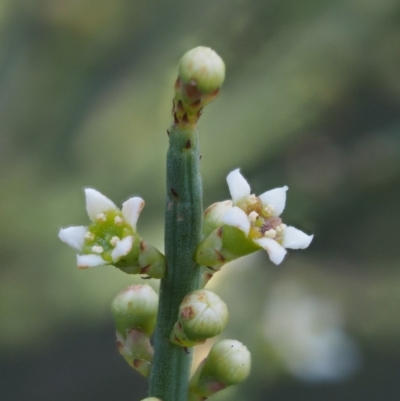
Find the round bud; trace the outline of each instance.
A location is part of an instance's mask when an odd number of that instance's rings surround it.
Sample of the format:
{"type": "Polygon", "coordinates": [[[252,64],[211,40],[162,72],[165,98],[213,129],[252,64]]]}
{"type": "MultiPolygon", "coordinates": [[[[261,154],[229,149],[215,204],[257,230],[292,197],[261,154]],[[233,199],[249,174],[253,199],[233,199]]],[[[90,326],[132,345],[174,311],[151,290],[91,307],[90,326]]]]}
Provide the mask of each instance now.
{"type": "Polygon", "coordinates": [[[154,397],[148,397],[142,400],[140,401],[162,401],[161,399],[154,397]]]}
{"type": "Polygon", "coordinates": [[[219,55],[211,49],[207,47],[200,46],[186,52],[179,62],[179,79],[185,84],[194,83],[201,92],[206,93],[211,93],[218,89],[223,83],[225,76],[225,64],[219,55]]]}
{"type": "Polygon", "coordinates": [[[116,296],[112,303],[112,310],[117,331],[124,337],[126,337],[126,332],[133,329],[141,331],[149,335],[153,332],[156,322],[158,303],[158,296],[150,286],[145,284],[140,284],[128,287],[116,296]]]}
{"type": "Polygon", "coordinates": [[[226,304],[222,301],[218,295],[208,290],[203,289],[194,291],[186,296],[180,305],[179,314],[179,321],[183,331],[190,340],[201,341],[215,336],[221,333],[228,321],[228,310],[226,304]]]}
{"type": "Polygon", "coordinates": [[[227,386],[237,384],[241,382],[249,375],[251,364],[251,355],[247,348],[241,342],[234,340],[223,340],[215,343],[207,357],[201,372],[201,380],[207,381],[207,378],[211,378],[227,386]]]}

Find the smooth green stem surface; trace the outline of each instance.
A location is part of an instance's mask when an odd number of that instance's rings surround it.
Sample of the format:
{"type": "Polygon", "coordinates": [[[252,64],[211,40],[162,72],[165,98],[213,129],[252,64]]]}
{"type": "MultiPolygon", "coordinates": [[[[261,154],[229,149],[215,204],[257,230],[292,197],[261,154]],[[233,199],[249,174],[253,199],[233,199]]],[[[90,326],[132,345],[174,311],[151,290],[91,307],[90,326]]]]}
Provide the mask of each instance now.
{"type": "Polygon", "coordinates": [[[169,337],[172,329],[178,318],[179,306],[185,295],[198,288],[200,269],[193,259],[195,249],[201,239],[202,219],[202,187],[199,169],[200,159],[197,131],[191,127],[183,129],[173,125],[170,130],[169,141],[169,148],[167,156],[167,191],[165,221],[165,252],[167,264],[167,276],[161,280],[158,317],[154,343],[155,352],[150,380],[149,396],[157,397],[164,401],[186,401],[188,396],[188,384],[192,360],[192,350],[187,350],[170,342],[169,337]]]}

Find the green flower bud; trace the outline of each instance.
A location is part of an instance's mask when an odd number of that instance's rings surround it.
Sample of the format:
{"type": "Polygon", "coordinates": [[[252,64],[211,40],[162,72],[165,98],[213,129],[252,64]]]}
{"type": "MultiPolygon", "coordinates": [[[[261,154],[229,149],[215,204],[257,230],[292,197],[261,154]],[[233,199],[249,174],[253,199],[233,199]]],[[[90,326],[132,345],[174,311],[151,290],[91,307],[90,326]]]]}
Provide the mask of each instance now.
{"type": "Polygon", "coordinates": [[[197,400],[206,398],[231,385],[237,384],[243,381],[249,375],[251,364],[251,357],[249,352],[243,344],[235,340],[223,340],[214,344],[208,356],[199,366],[192,378],[189,387],[190,400],[197,400]]]}
{"type": "Polygon", "coordinates": [[[207,358],[202,371],[204,376],[212,377],[228,386],[240,383],[249,375],[251,364],[251,356],[246,346],[244,346],[241,342],[234,340],[223,340],[216,343],[212,348],[207,358]]]}
{"type": "Polygon", "coordinates": [[[176,343],[186,346],[192,346],[205,341],[206,339],[211,338],[221,333],[228,321],[228,310],[226,304],[214,293],[208,290],[195,290],[186,296],[180,305],[178,321],[171,335],[171,340],[176,343]]]}
{"type": "Polygon", "coordinates": [[[132,329],[139,330],[149,336],[152,334],[156,323],[158,304],[158,296],[152,288],[145,284],[140,284],[138,285],[130,286],[116,296],[112,304],[112,310],[117,331],[124,337],[126,337],[126,332],[132,329]]]}
{"type": "Polygon", "coordinates": [[[161,399],[154,397],[148,397],[142,400],[140,401],[162,401],[161,399]]]}
{"type": "Polygon", "coordinates": [[[220,87],[224,81],[225,71],[225,66],[222,60],[212,49],[205,47],[197,47],[187,52],[181,59],[178,67],[179,71],[178,77],[175,84],[175,95],[173,103],[173,107],[174,125],[179,125],[182,130],[188,126],[195,126],[205,106],[217,97],[220,87]]]}
{"type": "Polygon", "coordinates": [[[199,90],[204,93],[210,93],[218,89],[223,83],[225,76],[225,64],[219,55],[211,49],[207,47],[200,46],[188,51],[181,59],[179,63],[179,79],[185,84],[194,82],[199,90]]]}

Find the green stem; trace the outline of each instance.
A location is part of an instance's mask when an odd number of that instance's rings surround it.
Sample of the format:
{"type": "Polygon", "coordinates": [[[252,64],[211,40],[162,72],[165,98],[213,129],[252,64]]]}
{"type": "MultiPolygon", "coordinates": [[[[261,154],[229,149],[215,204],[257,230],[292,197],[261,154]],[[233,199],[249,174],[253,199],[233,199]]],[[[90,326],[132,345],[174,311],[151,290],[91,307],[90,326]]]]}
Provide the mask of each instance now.
{"type": "Polygon", "coordinates": [[[154,344],[155,351],[150,379],[149,396],[157,397],[164,401],[186,401],[188,396],[188,385],[192,359],[192,351],[173,344],[169,340],[169,336],[174,325],[177,321],[179,306],[185,295],[198,288],[200,269],[193,259],[194,252],[201,238],[202,218],[202,187],[199,169],[200,158],[197,131],[189,124],[183,127],[176,124],[170,128],[169,147],[167,158],[167,193],[165,219],[165,252],[167,264],[167,276],[161,280],[159,308],[154,344]]]}

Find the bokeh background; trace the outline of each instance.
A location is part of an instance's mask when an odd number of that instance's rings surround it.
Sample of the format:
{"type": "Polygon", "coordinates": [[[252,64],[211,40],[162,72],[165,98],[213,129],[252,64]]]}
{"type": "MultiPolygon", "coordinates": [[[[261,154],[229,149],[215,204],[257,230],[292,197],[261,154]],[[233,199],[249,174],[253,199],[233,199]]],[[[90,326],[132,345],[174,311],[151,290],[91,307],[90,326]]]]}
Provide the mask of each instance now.
{"type": "Polygon", "coordinates": [[[240,166],[256,194],[278,186],[290,186],[284,220],[316,236],[308,251],[291,251],[282,265],[276,268],[262,252],[224,267],[210,283],[229,304],[231,319],[223,337],[241,339],[253,353],[253,374],[243,385],[216,396],[215,400],[336,400],[347,401],[398,400],[400,389],[400,298],[399,241],[400,211],[400,3],[396,0],[209,0],[198,1],[124,0],[0,0],[0,399],[7,401],[26,399],[67,401],[124,399],[139,400],[146,396],[146,381],[132,372],[115,350],[110,303],[116,292],[140,280],[109,267],[77,271],[74,252],[57,239],[58,228],[87,223],[82,188],[95,187],[119,204],[134,194],[144,197],[147,203],[139,222],[140,234],[162,248],[165,160],[171,104],[177,61],[190,48],[202,44],[216,49],[227,63],[227,78],[219,99],[207,108],[200,122],[205,205],[230,197],[224,178],[230,170],[240,166]]]}

